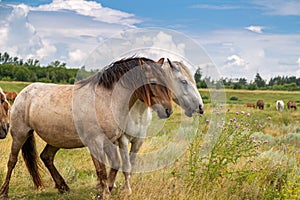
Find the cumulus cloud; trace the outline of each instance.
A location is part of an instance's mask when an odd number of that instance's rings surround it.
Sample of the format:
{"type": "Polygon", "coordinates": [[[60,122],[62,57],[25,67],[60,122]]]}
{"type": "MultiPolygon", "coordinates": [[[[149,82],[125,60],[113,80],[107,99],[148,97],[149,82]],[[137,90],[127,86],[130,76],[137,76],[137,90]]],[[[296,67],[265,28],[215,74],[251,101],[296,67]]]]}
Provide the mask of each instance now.
{"type": "Polygon", "coordinates": [[[226,60],[227,66],[241,66],[239,67],[243,66],[246,66],[248,63],[243,59],[239,56],[237,55],[232,55],[228,57],[227,58],[227,62],[226,60]]]}
{"type": "Polygon", "coordinates": [[[0,34],[4,37],[0,39],[2,40],[2,44],[0,48],[0,51],[4,52],[5,51],[9,52],[10,54],[19,55],[25,58],[32,56],[38,49],[43,48],[43,44],[40,37],[38,36],[34,27],[28,20],[27,17],[29,11],[29,7],[24,4],[13,6],[12,12],[7,16],[5,20],[2,21],[3,26],[2,26],[0,34]]]}
{"type": "Polygon", "coordinates": [[[244,29],[246,29],[253,32],[258,33],[263,33],[263,31],[264,27],[260,26],[249,26],[244,29]]]}
{"type": "Polygon", "coordinates": [[[69,52],[68,57],[69,62],[74,63],[74,65],[80,66],[86,58],[87,54],[86,56],[86,53],[85,53],[79,49],[75,49],[77,50],[71,51],[69,52]]]}
{"type": "Polygon", "coordinates": [[[300,56],[297,60],[297,62],[296,62],[299,66],[300,68],[300,56]]]}
{"type": "Polygon", "coordinates": [[[43,5],[36,7],[31,8],[31,10],[38,11],[59,11],[66,10],[73,11],[80,15],[87,16],[91,17],[96,20],[108,23],[114,23],[126,25],[130,25],[131,26],[137,23],[142,22],[136,18],[134,14],[132,14],[116,10],[110,8],[104,7],[103,8],[101,4],[94,1],[78,0],[53,0],[52,3],[43,5]]]}

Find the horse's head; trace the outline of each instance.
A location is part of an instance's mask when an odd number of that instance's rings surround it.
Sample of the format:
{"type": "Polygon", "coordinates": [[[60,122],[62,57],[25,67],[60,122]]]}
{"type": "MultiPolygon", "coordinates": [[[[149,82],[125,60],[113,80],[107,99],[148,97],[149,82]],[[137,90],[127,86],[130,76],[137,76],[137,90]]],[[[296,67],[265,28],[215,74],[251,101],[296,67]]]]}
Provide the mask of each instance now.
{"type": "Polygon", "coordinates": [[[164,64],[163,68],[164,68],[169,76],[171,83],[172,90],[174,94],[173,96],[173,100],[184,109],[186,115],[190,117],[191,117],[193,112],[196,112],[200,114],[203,114],[204,112],[202,99],[198,90],[194,79],[191,73],[188,69],[182,62],[176,62],[178,61],[171,62],[168,58],[168,62],[164,64]]]}
{"type": "Polygon", "coordinates": [[[0,88],[0,139],[4,139],[6,136],[8,132],[9,126],[9,112],[10,106],[6,98],[6,96],[4,92],[0,88]]]}
{"type": "Polygon", "coordinates": [[[156,62],[149,60],[145,60],[141,59],[140,62],[142,66],[143,72],[143,86],[139,87],[135,92],[137,98],[146,103],[147,106],[152,108],[157,113],[160,118],[168,118],[172,113],[172,94],[170,89],[168,88],[167,83],[166,75],[162,67],[164,60],[163,58],[156,62]]]}

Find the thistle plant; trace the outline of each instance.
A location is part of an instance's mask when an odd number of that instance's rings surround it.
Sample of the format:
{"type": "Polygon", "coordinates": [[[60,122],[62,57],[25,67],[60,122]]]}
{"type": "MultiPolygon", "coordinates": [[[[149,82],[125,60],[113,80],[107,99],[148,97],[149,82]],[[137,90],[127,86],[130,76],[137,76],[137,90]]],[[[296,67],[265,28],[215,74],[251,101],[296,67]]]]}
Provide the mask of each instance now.
{"type": "MultiPolygon", "coordinates": [[[[243,111],[230,114],[226,114],[227,119],[218,123],[217,128],[221,129],[220,133],[216,139],[211,149],[210,153],[205,155],[206,156],[201,155],[201,145],[205,142],[203,138],[199,136],[190,146],[190,151],[189,160],[187,164],[189,171],[188,177],[190,178],[189,182],[195,185],[200,181],[202,181],[204,187],[211,186],[222,184],[222,180],[227,179],[235,180],[250,173],[255,173],[256,169],[250,167],[254,159],[260,152],[261,146],[269,142],[266,140],[262,140],[254,135],[254,133],[262,130],[266,126],[266,121],[271,120],[270,116],[264,120],[258,120],[249,113],[243,111]],[[238,164],[240,161],[250,166],[247,168],[239,168],[238,164]]],[[[214,115],[223,115],[215,110],[214,115]]],[[[204,123],[208,126],[210,122],[207,119],[204,123]]]]}

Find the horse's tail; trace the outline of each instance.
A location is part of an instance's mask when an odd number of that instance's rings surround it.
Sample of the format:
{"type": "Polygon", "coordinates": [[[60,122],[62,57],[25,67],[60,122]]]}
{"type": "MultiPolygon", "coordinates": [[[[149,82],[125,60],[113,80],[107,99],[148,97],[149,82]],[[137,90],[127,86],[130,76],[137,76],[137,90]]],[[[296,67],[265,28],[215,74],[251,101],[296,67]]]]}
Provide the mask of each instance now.
{"type": "Polygon", "coordinates": [[[38,189],[42,187],[43,187],[43,185],[41,177],[38,170],[39,170],[39,162],[36,149],[36,144],[35,139],[33,133],[33,131],[30,132],[32,132],[22,147],[22,153],[25,163],[30,174],[33,180],[35,187],[38,189]]]}

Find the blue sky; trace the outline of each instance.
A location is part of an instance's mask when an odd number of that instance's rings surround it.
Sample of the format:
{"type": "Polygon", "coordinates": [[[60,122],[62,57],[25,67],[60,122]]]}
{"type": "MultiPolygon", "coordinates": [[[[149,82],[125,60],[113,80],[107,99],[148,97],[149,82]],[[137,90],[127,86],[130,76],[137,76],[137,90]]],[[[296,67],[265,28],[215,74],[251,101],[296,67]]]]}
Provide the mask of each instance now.
{"type": "MultiPolygon", "coordinates": [[[[295,76],[300,77],[300,0],[254,0],[250,1],[242,0],[209,0],[204,1],[188,0],[159,1],[155,0],[150,1],[132,0],[98,0],[94,1],[78,0],[0,0],[0,52],[6,51],[11,55],[15,55],[24,58],[38,58],[43,64],[47,64],[54,60],[60,60],[66,62],[68,67],[80,67],[92,51],[104,40],[116,34],[129,29],[155,27],[178,31],[193,39],[207,54],[217,67],[221,76],[232,78],[239,77],[244,77],[251,81],[257,72],[265,79],[279,75],[295,76]]],[[[172,43],[169,37],[160,38],[162,44],[172,43]]],[[[207,71],[208,66],[203,66],[203,73],[207,71]]]]}

